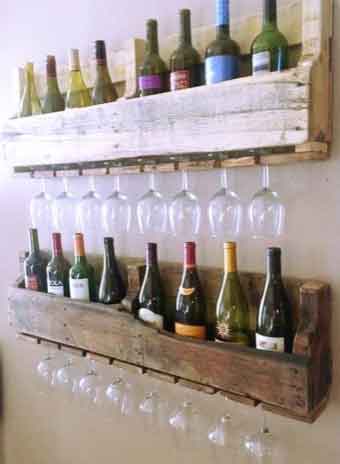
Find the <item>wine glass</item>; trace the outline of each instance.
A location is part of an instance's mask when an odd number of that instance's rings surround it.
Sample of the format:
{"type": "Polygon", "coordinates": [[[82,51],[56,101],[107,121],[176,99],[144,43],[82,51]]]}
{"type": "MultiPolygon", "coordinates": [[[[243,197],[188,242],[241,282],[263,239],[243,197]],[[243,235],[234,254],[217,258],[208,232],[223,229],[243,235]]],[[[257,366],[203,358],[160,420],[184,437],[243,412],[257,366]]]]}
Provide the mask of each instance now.
{"type": "Polygon", "coordinates": [[[102,202],[100,195],[96,192],[95,181],[94,177],[92,175],[89,179],[89,190],[82,198],[77,206],[77,225],[78,231],[86,235],[87,249],[90,253],[94,253],[100,249],[102,245],[102,237],[103,235],[101,230],[102,218],[101,216],[102,202]]]}
{"type": "Polygon", "coordinates": [[[103,228],[106,235],[115,237],[123,236],[130,230],[131,220],[131,207],[128,202],[128,197],[120,192],[120,179],[118,175],[114,179],[114,191],[104,202],[102,208],[102,214],[103,228]]]}
{"type": "Polygon", "coordinates": [[[77,232],[76,215],[77,200],[69,190],[69,183],[68,178],[64,177],[63,180],[63,184],[64,190],[56,198],[53,203],[53,219],[55,231],[61,233],[63,237],[63,245],[65,250],[73,250],[73,238],[75,233],[77,232]]]}
{"type": "Polygon", "coordinates": [[[201,208],[196,195],[189,191],[188,180],[188,174],[186,171],[182,171],[182,191],[174,197],[171,203],[169,212],[170,224],[171,230],[174,236],[180,237],[184,240],[188,240],[192,239],[193,235],[197,235],[199,231],[201,219],[201,208]]]}
{"type": "Polygon", "coordinates": [[[166,401],[163,396],[159,393],[159,389],[156,381],[151,380],[150,385],[139,406],[139,410],[147,426],[147,427],[158,430],[165,427],[168,423],[169,412],[169,400],[167,396],[166,401]]]}
{"type": "Polygon", "coordinates": [[[155,181],[155,174],[152,172],[149,176],[149,191],[140,198],[137,205],[137,216],[140,233],[148,236],[149,240],[157,239],[161,233],[165,233],[167,225],[167,205],[161,193],[156,190],[155,181]]]}
{"type": "Polygon", "coordinates": [[[239,235],[242,221],[243,209],[241,201],[238,195],[229,188],[228,169],[223,169],[221,176],[221,189],[214,195],[209,204],[208,213],[209,221],[212,237],[225,240],[227,238],[234,238],[239,235]]]}
{"type": "Polygon", "coordinates": [[[53,228],[53,197],[46,192],[46,183],[45,179],[41,179],[41,192],[32,198],[30,204],[30,211],[31,223],[32,227],[37,229],[39,234],[39,238],[41,247],[45,249],[49,249],[50,243],[50,239],[53,228]]]}
{"type": "Polygon", "coordinates": [[[251,231],[254,238],[274,238],[282,235],[285,223],[285,208],[278,194],[270,189],[269,184],[269,166],[264,166],[262,170],[262,189],[255,194],[249,206],[248,211],[251,231]]]}
{"type": "Polygon", "coordinates": [[[64,354],[60,352],[54,352],[48,351],[42,359],[41,359],[36,367],[37,376],[40,381],[40,385],[39,389],[41,394],[49,394],[54,386],[54,381],[55,373],[60,367],[60,365],[64,365],[66,361],[64,354]]]}
{"type": "Polygon", "coordinates": [[[78,394],[84,406],[88,408],[95,405],[98,392],[98,388],[102,385],[103,381],[102,377],[99,372],[97,368],[96,362],[94,360],[90,360],[88,367],[85,374],[80,378],[79,382],[74,385],[74,393],[78,394]]]}
{"type": "Polygon", "coordinates": [[[199,444],[205,435],[204,430],[204,424],[203,419],[191,400],[185,400],[181,405],[169,418],[169,424],[172,428],[175,434],[175,438],[176,444],[179,449],[191,448],[193,444],[199,444]]]}
{"type": "Polygon", "coordinates": [[[71,355],[66,360],[64,364],[56,370],[53,380],[53,386],[60,391],[67,401],[71,401],[72,398],[76,390],[76,386],[79,381],[81,377],[81,368],[71,355]]]}

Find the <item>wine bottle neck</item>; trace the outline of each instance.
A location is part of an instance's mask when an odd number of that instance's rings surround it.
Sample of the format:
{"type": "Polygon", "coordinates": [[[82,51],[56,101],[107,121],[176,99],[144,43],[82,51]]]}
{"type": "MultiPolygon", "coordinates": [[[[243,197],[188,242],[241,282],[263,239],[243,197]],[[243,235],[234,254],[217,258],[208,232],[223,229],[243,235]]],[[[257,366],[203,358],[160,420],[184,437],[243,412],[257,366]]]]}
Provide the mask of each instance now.
{"type": "Polygon", "coordinates": [[[30,229],[30,242],[29,240],[30,252],[31,254],[38,253],[39,253],[40,249],[39,245],[38,232],[36,229],[30,229]]]}
{"type": "Polygon", "coordinates": [[[226,247],[224,251],[224,260],[225,272],[226,274],[233,273],[237,273],[237,262],[236,247],[226,247]]]}
{"type": "Polygon", "coordinates": [[[58,83],[56,77],[48,76],[47,77],[47,90],[50,91],[59,91],[59,88],[58,83]]]}
{"type": "Polygon", "coordinates": [[[264,0],[264,14],[263,25],[263,29],[274,28],[278,27],[277,26],[277,4],[276,0],[264,0]]]}
{"type": "Polygon", "coordinates": [[[229,0],[216,0],[216,25],[219,31],[220,26],[221,27],[227,27],[228,32],[229,30],[230,18],[230,11],[229,0]]]}
{"type": "Polygon", "coordinates": [[[158,258],[157,245],[154,243],[149,243],[146,248],[146,264],[147,268],[158,268],[158,258]]]}
{"type": "Polygon", "coordinates": [[[75,263],[77,264],[86,263],[86,259],[84,242],[83,235],[81,234],[76,234],[75,238],[74,247],[75,263]]]}
{"type": "Polygon", "coordinates": [[[54,234],[52,237],[52,248],[53,258],[58,257],[62,257],[63,255],[61,239],[61,235],[59,234],[54,234]]]}
{"type": "Polygon", "coordinates": [[[186,269],[191,270],[196,268],[196,248],[194,243],[189,243],[185,245],[184,258],[184,269],[186,269]]]}
{"type": "Polygon", "coordinates": [[[155,20],[150,20],[147,24],[147,33],[146,50],[146,54],[159,54],[158,34],[158,30],[157,23],[155,20]]]}
{"type": "Polygon", "coordinates": [[[191,17],[190,10],[182,10],[180,14],[180,45],[187,45],[191,46],[192,44],[191,27],[191,17]]]}
{"type": "Polygon", "coordinates": [[[104,267],[108,268],[112,268],[114,266],[115,260],[115,256],[113,242],[109,241],[110,242],[105,242],[104,249],[104,267]]]}
{"type": "Polygon", "coordinates": [[[268,256],[267,259],[267,277],[272,278],[281,278],[281,260],[280,256],[274,256],[276,255],[272,256],[268,256]]]}

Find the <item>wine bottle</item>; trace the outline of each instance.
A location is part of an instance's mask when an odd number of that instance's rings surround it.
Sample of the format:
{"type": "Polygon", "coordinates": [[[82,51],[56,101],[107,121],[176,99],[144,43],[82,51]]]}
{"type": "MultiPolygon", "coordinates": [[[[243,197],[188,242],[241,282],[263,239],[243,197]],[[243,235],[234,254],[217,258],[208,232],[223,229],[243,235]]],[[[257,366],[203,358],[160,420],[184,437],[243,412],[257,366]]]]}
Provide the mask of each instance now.
{"type": "Polygon", "coordinates": [[[256,348],[260,350],[276,351],[281,352],[290,352],[292,348],[292,312],[290,304],[287,297],[281,275],[281,248],[269,248],[267,251],[267,274],[264,292],[261,301],[257,317],[256,340],[256,348]]]}
{"type": "Polygon", "coordinates": [[[59,296],[69,297],[69,276],[70,266],[69,262],[65,259],[63,255],[61,235],[60,233],[52,233],[52,260],[48,263],[46,271],[47,275],[47,289],[48,293],[59,296]]]}
{"type": "Polygon", "coordinates": [[[24,266],[25,288],[31,290],[43,292],[46,292],[47,287],[46,276],[46,260],[43,256],[40,250],[39,244],[38,233],[37,229],[29,229],[29,255],[24,262],[24,266]]]}
{"type": "Polygon", "coordinates": [[[284,35],[279,30],[277,24],[277,4],[276,0],[264,0],[264,15],[262,31],[255,39],[251,47],[252,61],[252,69],[253,75],[257,75],[267,73],[273,71],[281,71],[287,68],[288,62],[288,42],[284,35]]]}
{"type": "Polygon", "coordinates": [[[176,305],[175,328],[175,333],[182,336],[203,339],[207,339],[207,314],[205,300],[203,292],[196,267],[196,244],[193,242],[186,242],[184,248],[184,269],[180,287],[177,294],[176,305]]]}
{"type": "Polygon", "coordinates": [[[56,65],[56,61],[54,56],[48,54],[47,59],[46,71],[47,77],[47,91],[43,103],[43,107],[42,109],[43,113],[49,113],[63,111],[65,108],[65,101],[63,96],[61,95],[57,79],[56,65]]]}
{"type": "Polygon", "coordinates": [[[77,108],[90,106],[92,104],[91,99],[90,92],[85,83],[82,74],[80,66],[79,51],[78,49],[71,49],[69,56],[69,69],[70,73],[69,82],[69,86],[66,97],[66,108],[77,108]]]}
{"type": "Polygon", "coordinates": [[[69,272],[70,296],[71,298],[85,301],[95,301],[95,288],[94,269],[88,262],[85,254],[84,239],[83,234],[77,233],[74,240],[75,261],[69,272]]]}
{"type": "Polygon", "coordinates": [[[233,79],[239,77],[240,71],[240,50],[239,46],[230,36],[230,27],[229,0],[216,0],[216,39],[207,47],[205,59],[205,76],[206,84],[212,84],[233,79]]]}
{"type": "Polygon", "coordinates": [[[232,242],[224,243],[224,252],[225,270],[222,284],[217,302],[216,313],[216,341],[221,342],[229,342],[242,345],[250,345],[250,331],[249,312],[247,300],[242,287],[237,269],[237,258],[236,243],[232,242]]]}
{"type": "Polygon", "coordinates": [[[34,74],[34,65],[31,61],[25,65],[25,85],[22,97],[20,102],[19,117],[24,117],[41,114],[42,112],[41,103],[37,93],[34,74]]]}
{"type": "Polygon", "coordinates": [[[170,81],[171,91],[189,88],[200,85],[200,64],[201,60],[199,54],[192,45],[191,28],[191,13],[189,9],[184,9],[180,11],[180,36],[179,45],[170,58],[170,68],[171,72],[170,77],[170,81]]]}
{"type": "Polygon", "coordinates": [[[158,329],[163,329],[165,324],[165,300],[162,282],[159,269],[157,255],[157,244],[153,243],[148,243],[146,247],[146,269],[142,285],[139,294],[139,303],[138,318],[143,321],[158,329]]]}
{"type": "Polygon", "coordinates": [[[104,240],[104,249],[103,268],[99,290],[99,302],[106,304],[116,304],[121,302],[126,297],[126,288],[119,270],[114,251],[114,243],[113,238],[107,237],[104,240]]]}
{"type": "Polygon", "coordinates": [[[147,37],[145,49],[145,55],[143,64],[140,69],[139,78],[139,84],[140,96],[146,96],[160,93],[166,91],[166,74],[167,70],[164,62],[161,58],[159,54],[158,31],[158,25],[156,20],[151,19],[147,21],[147,37]]]}
{"type": "Polygon", "coordinates": [[[118,97],[110,76],[107,63],[106,46],[104,40],[97,40],[95,43],[96,72],[96,78],[95,83],[92,94],[92,102],[94,105],[107,103],[116,101],[118,97]]]}

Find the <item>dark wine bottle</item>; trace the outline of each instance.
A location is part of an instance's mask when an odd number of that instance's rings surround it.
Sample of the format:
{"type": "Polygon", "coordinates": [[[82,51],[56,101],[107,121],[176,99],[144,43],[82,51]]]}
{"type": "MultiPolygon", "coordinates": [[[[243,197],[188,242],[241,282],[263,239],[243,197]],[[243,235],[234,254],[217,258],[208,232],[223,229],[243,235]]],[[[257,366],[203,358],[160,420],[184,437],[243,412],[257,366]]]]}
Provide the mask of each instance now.
{"type": "Polygon", "coordinates": [[[47,273],[47,289],[48,293],[59,296],[69,297],[69,271],[71,266],[68,261],[64,258],[63,254],[61,237],[61,233],[52,233],[52,260],[48,263],[46,271],[47,273]]]}
{"type": "Polygon", "coordinates": [[[160,93],[166,91],[166,77],[167,69],[165,64],[159,54],[158,31],[158,25],[156,20],[151,19],[147,21],[147,36],[144,61],[139,74],[139,88],[141,97],[160,93]]]}
{"type": "Polygon", "coordinates": [[[96,301],[96,287],[93,267],[88,262],[85,253],[84,238],[82,233],[76,233],[74,240],[74,247],[75,261],[69,272],[70,296],[73,299],[88,301],[96,301]]]}
{"type": "Polygon", "coordinates": [[[42,109],[43,113],[48,113],[57,112],[65,110],[65,101],[63,96],[61,95],[57,79],[56,62],[55,57],[50,54],[47,58],[46,72],[47,76],[47,91],[43,103],[42,109]]]}
{"type": "Polygon", "coordinates": [[[250,345],[250,331],[249,312],[247,300],[242,287],[237,269],[236,243],[229,242],[224,245],[225,271],[222,284],[217,303],[216,320],[217,320],[216,329],[216,341],[223,342],[229,342],[237,344],[246,345],[250,345]]]}
{"type": "Polygon", "coordinates": [[[29,255],[24,262],[24,266],[25,288],[36,291],[46,292],[47,288],[46,273],[46,260],[43,256],[40,250],[39,244],[38,233],[37,229],[29,229],[29,255]]]}
{"type": "Polygon", "coordinates": [[[256,75],[266,73],[273,71],[281,71],[287,68],[288,64],[288,42],[284,35],[279,30],[277,24],[277,4],[276,0],[264,0],[264,15],[262,32],[256,37],[251,47],[252,61],[252,69],[253,75],[256,75]]]}
{"type": "Polygon", "coordinates": [[[216,38],[208,47],[206,51],[205,64],[205,76],[206,84],[212,84],[233,79],[239,77],[240,71],[240,50],[239,46],[230,36],[230,25],[229,0],[216,0],[216,38]]]}
{"type": "Polygon", "coordinates": [[[96,78],[92,94],[92,102],[94,105],[107,103],[116,101],[118,97],[110,76],[107,63],[106,46],[104,40],[97,40],[95,43],[96,72],[96,78]]]}
{"type": "Polygon", "coordinates": [[[201,59],[199,54],[192,45],[191,28],[191,13],[189,9],[184,9],[180,11],[180,36],[179,45],[170,58],[170,81],[171,91],[189,88],[200,85],[200,65],[201,59]]]}
{"type": "Polygon", "coordinates": [[[261,301],[257,317],[256,340],[256,349],[281,352],[291,352],[292,348],[293,335],[292,326],[292,311],[284,286],[281,275],[281,248],[269,248],[267,251],[267,275],[264,292],[261,301]]]}
{"type": "Polygon", "coordinates": [[[165,322],[165,300],[162,282],[158,264],[157,251],[157,243],[148,243],[146,247],[146,269],[142,285],[139,294],[139,304],[138,317],[139,319],[160,330],[164,328],[165,322]]]}
{"type": "Polygon", "coordinates": [[[184,269],[180,287],[177,294],[175,324],[175,333],[182,336],[203,339],[207,339],[207,313],[204,295],[199,278],[196,266],[196,244],[193,242],[186,242],[184,248],[184,269]]]}
{"type": "Polygon", "coordinates": [[[126,297],[126,288],[123,280],[115,257],[114,248],[114,240],[110,237],[106,237],[104,240],[104,249],[103,268],[99,290],[99,295],[98,299],[101,303],[109,305],[110,304],[118,304],[126,297]]]}

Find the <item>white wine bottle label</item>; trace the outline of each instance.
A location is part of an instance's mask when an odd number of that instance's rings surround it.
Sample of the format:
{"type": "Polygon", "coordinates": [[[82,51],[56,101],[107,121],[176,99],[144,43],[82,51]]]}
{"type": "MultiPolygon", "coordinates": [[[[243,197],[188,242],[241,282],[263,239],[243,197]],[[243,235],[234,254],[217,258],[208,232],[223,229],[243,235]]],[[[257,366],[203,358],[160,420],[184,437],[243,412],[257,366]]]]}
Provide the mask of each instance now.
{"type": "Polygon", "coordinates": [[[256,334],[256,348],[260,350],[279,352],[285,352],[285,340],[282,336],[282,338],[267,337],[259,334],[256,334]]]}
{"type": "Polygon", "coordinates": [[[265,51],[263,52],[257,53],[253,55],[252,59],[252,63],[253,75],[258,75],[265,74],[271,71],[271,55],[269,51],[265,51]]]}
{"type": "Polygon", "coordinates": [[[90,281],[86,278],[84,279],[70,279],[70,295],[71,299],[74,299],[86,301],[90,301],[89,282],[90,281]]]}
{"type": "Polygon", "coordinates": [[[63,283],[58,282],[50,282],[49,280],[48,285],[48,293],[51,294],[58,296],[65,296],[63,283]]]}
{"type": "Polygon", "coordinates": [[[162,330],[164,327],[164,320],[163,316],[156,314],[150,310],[146,308],[140,308],[139,311],[139,319],[147,323],[157,329],[162,330]]]}

